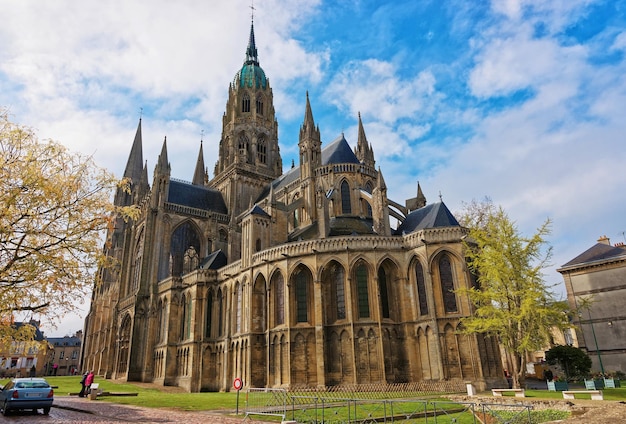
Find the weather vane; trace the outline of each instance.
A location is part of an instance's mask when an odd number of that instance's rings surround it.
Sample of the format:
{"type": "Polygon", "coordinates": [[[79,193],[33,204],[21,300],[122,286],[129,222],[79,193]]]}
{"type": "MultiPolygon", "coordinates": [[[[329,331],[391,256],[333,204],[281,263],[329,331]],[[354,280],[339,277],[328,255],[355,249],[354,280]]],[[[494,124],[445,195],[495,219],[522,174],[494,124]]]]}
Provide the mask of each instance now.
{"type": "Polygon", "coordinates": [[[251,0],[251,7],[250,5],[251,13],[251,17],[253,23],[254,20],[254,10],[255,12],[254,2],[255,1],[251,0]]]}

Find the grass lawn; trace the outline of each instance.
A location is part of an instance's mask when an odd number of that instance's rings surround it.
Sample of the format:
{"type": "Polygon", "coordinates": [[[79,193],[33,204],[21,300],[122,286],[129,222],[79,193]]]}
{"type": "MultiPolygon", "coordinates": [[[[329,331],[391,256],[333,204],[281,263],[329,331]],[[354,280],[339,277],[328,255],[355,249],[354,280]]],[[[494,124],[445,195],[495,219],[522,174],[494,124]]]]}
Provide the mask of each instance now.
{"type": "MultiPolygon", "coordinates": [[[[155,389],[141,387],[130,383],[121,383],[96,377],[95,381],[103,391],[114,392],[129,392],[138,393],[138,396],[126,397],[121,396],[109,397],[99,397],[98,401],[107,401],[119,404],[123,404],[157,408],[162,407],[192,411],[205,410],[235,410],[237,406],[237,392],[223,393],[169,393],[155,389]]],[[[56,397],[66,396],[70,393],[78,393],[81,387],[80,383],[81,375],[76,376],[49,376],[44,378],[53,386],[57,386],[55,393],[56,397]]],[[[239,402],[239,408],[241,412],[245,405],[245,393],[241,392],[239,402]]],[[[6,384],[9,380],[0,380],[0,385],[6,384]]]]}
{"type": "MultiPolygon", "coordinates": [[[[126,397],[117,396],[113,397],[99,397],[98,401],[155,408],[164,407],[190,411],[213,410],[227,410],[234,411],[237,406],[237,392],[221,393],[175,393],[167,392],[154,388],[146,388],[130,383],[121,383],[96,377],[95,381],[103,391],[114,392],[129,392],[138,393],[138,396],[126,397]]],[[[81,375],[77,376],[45,377],[51,385],[56,386],[55,395],[59,397],[66,396],[70,393],[77,393],[80,389],[80,383],[81,375]]],[[[525,390],[526,397],[530,399],[563,399],[561,392],[553,392],[545,390],[525,390]]],[[[603,391],[605,400],[610,401],[626,400],[626,388],[604,389],[603,391]]],[[[239,409],[240,413],[245,409],[246,393],[242,392],[239,397],[239,409]]],[[[447,401],[442,397],[428,399],[432,401],[446,403],[447,401]]],[[[405,405],[414,411],[422,409],[418,406],[405,405]]],[[[578,395],[581,399],[590,398],[590,395],[578,395]]],[[[9,380],[0,380],[0,385],[4,385],[9,380]]],[[[491,392],[486,392],[482,395],[491,395],[491,392]]]]}

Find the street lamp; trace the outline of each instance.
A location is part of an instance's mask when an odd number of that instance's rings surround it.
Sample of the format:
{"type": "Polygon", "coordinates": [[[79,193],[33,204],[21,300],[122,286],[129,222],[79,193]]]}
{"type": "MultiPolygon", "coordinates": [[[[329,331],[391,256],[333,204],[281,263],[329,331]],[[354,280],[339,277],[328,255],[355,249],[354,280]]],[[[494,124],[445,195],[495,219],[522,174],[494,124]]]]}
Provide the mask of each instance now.
{"type": "Polygon", "coordinates": [[[591,315],[589,307],[587,310],[589,317],[589,322],[591,327],[592,333],[594,340],[599,363],[602,376],[604,377],[604,369],[600,352],[592,320],[591,315]]]}

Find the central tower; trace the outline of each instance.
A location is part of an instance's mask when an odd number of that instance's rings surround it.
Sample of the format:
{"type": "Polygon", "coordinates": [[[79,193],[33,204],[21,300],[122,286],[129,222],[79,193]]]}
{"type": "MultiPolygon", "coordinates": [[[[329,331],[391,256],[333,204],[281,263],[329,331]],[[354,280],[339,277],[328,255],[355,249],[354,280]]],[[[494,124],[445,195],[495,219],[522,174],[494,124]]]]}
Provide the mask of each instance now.
{"type": "Polygon", "coordinates": [[[282,163],[278,143],[278,124],[275,118],[272,90],[268,79],[259,64],[254,33],[254,26],[252,22],[245,61],[229,87],[229,95],[223,119],[223,126],[219,149],[218,160],[215,167],[213,180],[208,184],[222,193],[231,217],[235,218],[250,207],[251,203],[255,201],[265,186],[282,175],[282,163]]]}

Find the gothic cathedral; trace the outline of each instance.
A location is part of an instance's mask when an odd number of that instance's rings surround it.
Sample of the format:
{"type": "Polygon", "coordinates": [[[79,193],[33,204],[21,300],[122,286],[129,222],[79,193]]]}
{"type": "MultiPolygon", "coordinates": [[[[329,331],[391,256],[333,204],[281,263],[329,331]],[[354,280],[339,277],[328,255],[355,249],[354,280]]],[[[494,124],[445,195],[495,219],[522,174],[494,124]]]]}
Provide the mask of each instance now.
{"type": "Polygon", "coordinates": [[[171,178],[165,140],[155,167],[151,186],[142,155],[142,124],[140,119],[124,175],[132,181],[132,191],[116,193],[116,205],[138,205],[142,215],[134,221],[119,220],[108,236],[105,253],[115,260],[115,266],[101,267],[86,321],[82,366],[108,378],[181,386],[191,392],[229,390],[235,377],[241,378],[245,387],[320,388],[340,385],[385,384],[451,381],[472,381],[482,389],[503,378],[497,341],[481,334],[465,335],[458,332],[461,318],[472,313],[468,299],[455,294],[455,289],[474,284],[464,258],[462,238],[465,232],[443,202],[428,204],[418,184],[416,197],[401,204],[390,200],[381,170],[375,168],[375,158],[359,115],[356,147],[352,149],[343,135],[323,144],[307,94],[298,142],[299,162],[283,173],[271,85],[259,63],[252,24],[245,62],[230,85],[213,179],[208,178],[201,145],[191,183],[171,178]],[[391,229],[390,216],[399,223],[391,229]]]}

